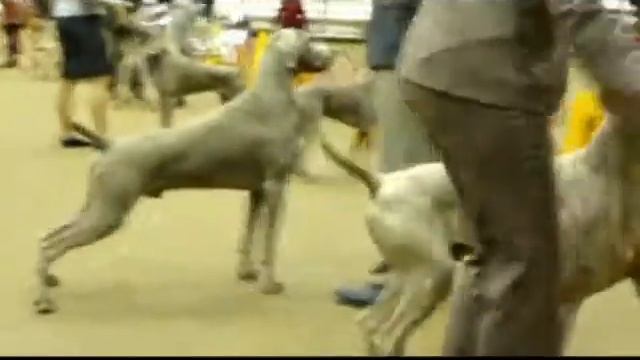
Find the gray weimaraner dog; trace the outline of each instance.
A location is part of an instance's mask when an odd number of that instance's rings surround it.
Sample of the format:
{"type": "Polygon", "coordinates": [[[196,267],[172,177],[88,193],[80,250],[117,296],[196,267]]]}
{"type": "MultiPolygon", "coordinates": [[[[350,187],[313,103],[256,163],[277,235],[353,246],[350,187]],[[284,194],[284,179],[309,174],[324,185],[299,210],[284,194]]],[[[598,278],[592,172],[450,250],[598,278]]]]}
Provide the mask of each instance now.
{"type": "MultiPolygon", "coordinates": [[[[243,91],[245,87],[241,72],[238,68],[229,66],[206,65],[187,56],[189,52],[187,42],[189,32],[202,5],[184,4],[171,7],[167,16],[171,17],[171,21],[167,24],[166,29],[156,34],[149,32],[145,40],[136,47],[129,50],[131,58],[126,58],[119,71],[120,75],[118,93],[122,95],[129,84],[129,77],[133,75],[132,70],[136,70],[140,76],[142,89],[147,94],[154,88],[160,108],[160,122],[162,127],[171,127],[174,109],[179,99],[185,96],[206,91],[214,91],[219,94],[223,103],[227,102],[243,91]]],[[[131,19],[128,23],[127,27],[137,32],[136,38],[144,38],[144,28],[131,19]]],[[[151,100],[149,95],[142,95],[145,100],[151,100]]]]}
{"type": "Polygon", "coordinates": [[[179,99],[184,96],[207,91],[216,91],[219,95],[222,103],[226,103],[242,92],[245,88],[243,77],[239,68],[231,66],[217,65],[206,65],[181,54],[162,49],[160,52],[148,55],[146,63],[148,67],[152,83],[158,94],[160,106],[160,122],[162,127],[170,127],[172,124],[174,109],[179,99]]]}
{"type": "Polygon", "coordinates": [[[76,123],[75,129],[91,139],[105,153],[92,165],[85,204],[72,220],[52,231],[42,238],[38,265],[39,295],[35,303],[38,313],[50,313],[56,309],[48,289],[59,282],[50,271],[51,264],[71,250],[92,244],[116,231],[140,197],[159,197],[165,191],[189,188],[232,189],[248,191],[250,196],[245,233],[240,242],[237,275],[242,280],[250,281],[257,280],[260,292],[273,295],[283,290],[282,284],[276,281],[274,270],[278,218],[282,207],[289,177],[302,149],[301,138],[303,115],[296,105],[293,90],[293,79],[298,71],[322,71],[330,67],[333,57],[328,48],[313,44],[307,31],[284,29],[275,33],[263,59],[260,73],[254,88],[243,93],[227,104],[207,121],[172,129],[162,129],[144,136],[112,144],[76,123]],[[259,272],[251,259],[257,224],[265,225],[264,232],[260,232],[264,245],[259,272]]]}
{"type": "MultiPolygon", "coordinates": [[[[140,8],[135,14],[112,16],[115,24],[111,25],[113,36],[119,45],[116,49],[115,54],[121,53],[117,68],[117,82],[116,95],[120,101],[127,100],[128,88],[134,79],[138,79],[143,91],[142,99],[153,104],[150,93],[154,89],[159,98],[163,90],[176,88],[172,84],[164,85],[162,81],[173,83],[180,82],[179,76],[163,76],[159,77],[161,81],[152,81],[153,76],[149,67],[151,61],[156,64],[160,62],[148,59],[165,52],[176,56],[180,55],[189,56],[192,52],[189,46],[188,40],[195,21],[203,4],[185,3],[169,5],[164,12],[159,13],[160,18],[148,18],[159,14],[145,14],[140,8]]],[[[180,60],[177,70],[167,66],[156,67],[156,72],[161,71],[176,72],[182,75],[192,62],[196,68],[200,64],[194,60],[190,62],[180,60]]],[[[210,84],[206,90],[214,90],[224,86],[216,84],[210,84]]],[[[196,73],[201,69],[195,69],[196,73]]],[[[212,76],[208,76],[209,82],[212,76]]]]}
{"type": "Polygon", "coordinates": [[[326,117],[330,118],[350,127],[366,132],[371,131],[377,122],[376,114],[371,99],[372,78],[370,78],[347,85],[325,85],[313,84],[300,87],[296,92],[296,98],[300,101],[302,106],[312,108],[318,113],[322,113],[326,117]]]}
{"type": "MultiPolygon", "coordinates": [[[[311,119],[305,123],[308,124],[305,137],[305,144],[312,142],[318,130],[319,120],[324,117],[337,121],[347,126],[357,129],[359,133],[369,134],[378,121],[371,99],[372,78],[368,78],[348,85],[326,85],[316,84],[304,85],[297,90],[295,95],[299,106],[307,112],[311,119]]],[[[311,177],[305,167],[301,162],[296,170],[298,176],[311,177]]]]}
{"type": "MultiPolygon", "coordinates": [[[[372,175],[337,152],[329,143],[322,139],[323,150],[342,168],[365,183],[373,198],[365,217],[369,234],[386,261],[394,269],[379,301],[365,312],[358,322],[364,331],[370,355],[403,355],[407,341],[417,328],[451,292],[455,269],[455,260],[461,260],[473,268],[475,254],[481,253],[477,245],[466,240],[470,227],[463,216],[457,195],[442,163],[423,164],[407,169],[379,176],[372,175]]],[[[561,271],[561,312],[565,328],[565,340],[569,335],[577,312],[584,300],[626,279],[632,280],[640,296],[640,202],[636,201],[640,195],[637,169],[640,163],[637,151],[637,138],[628,136],[618,120],[613,117],[607,120],[592,143],[586,148],[573,153],[558,156],[555,160],[560,227],[561,271]],[[625,205],[629,198],[633,200],[632,206],[625,205]]]]}

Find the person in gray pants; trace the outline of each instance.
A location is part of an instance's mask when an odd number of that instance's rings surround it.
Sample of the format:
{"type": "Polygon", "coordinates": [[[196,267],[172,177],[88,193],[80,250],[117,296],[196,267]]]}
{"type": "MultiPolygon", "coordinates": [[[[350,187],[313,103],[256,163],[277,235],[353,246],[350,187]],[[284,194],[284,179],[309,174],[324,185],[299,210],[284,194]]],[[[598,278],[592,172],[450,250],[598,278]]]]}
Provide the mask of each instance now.
{"type": "MultiPolygon", "coordinates": [[[[444,349],[446,356],[560,356],[565,330],[559,314],[559,279],[558,232],[548,119],[557,109],[565,89],[570,47],[599,86],[601,98],[608,112],[629,139],[640,138],[640,64],[633,58],[640,50],[636,34],[622,32],[624,16],[609,12],[596,0],[483,0],[424,0],[407,35],[400,62],[402,97],[428,127],[430,137],[442,152],[444,163],[466,214],[474,226],[472,245],[452,244],[451,253],[456,259],[464,260],[454,298],[444,349]]],[[[637,146],[638,141],[627,141],[612,146],[637,146]]],[[[633,154],[635,149],[626,149],[620,153],[633,154]]]]}
{"type": "MultiPolygon", "coordinates": [[[[379,123],[379,132],[381,136],[381,145],[379,171],[385,173],[404,169],[421,163],[439,161],[439,154],[428,139],[427,129],[408,107],[400,96],[398,75],[395,68],[395,63],[405,34],[422,0],[374,0],[371,19],[368,25],[367,44],[367,60],[369,68],[374,72],[373,102],[379,123]]],[[[358,307],[372,304],[382,289],[382,284],[371,283],[360,289],[340,288],[335,292],[340,303],[358,307]]],[[[382,273],[388,270],[384,263],[379,263],[371,272],[382,273]]]]}

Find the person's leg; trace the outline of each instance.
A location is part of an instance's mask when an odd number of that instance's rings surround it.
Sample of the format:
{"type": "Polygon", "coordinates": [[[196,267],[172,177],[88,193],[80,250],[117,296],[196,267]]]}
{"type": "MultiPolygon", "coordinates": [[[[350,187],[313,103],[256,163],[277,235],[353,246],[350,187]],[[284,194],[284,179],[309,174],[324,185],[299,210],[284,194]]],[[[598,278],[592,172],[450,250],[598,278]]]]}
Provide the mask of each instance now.
{"type": "Polygon", "coordinates": [[[16,64],[18,63],[18,59],[23,53],[23,31],[26,25],[22,24],[16,24],[15,37],[15,48],[16,64]]]}
{"type": "Polygon", "coordinates": [[[212,0],[204,0],[204,9],[203,7],[204,16],[207,21],[211,21],[211,20],[213,16],[213,11],[214,1],[212,0]]]}
{"type": "Polygon", "coordinates": [[[558,317],[558,241],[550,141],[545,114],[528,114],[515,110],[488,106],[472,101],[447,95],[410,83],[402,83],[401,90],[408,105],[417,112],[428,127],[433,140],[442,151],[443,161],[459,195],[465,213],[475,226],[475,239],[462,246],[475,261],[466,265],[463,275],[465,280],[456,290],[444,350],[444,355],[558,355],[560,351],[560,325],[558,317]]]}
{"type": "Polygon", "coordinates": [[[3,67],[11,68],[17,66],[18,51],[19,41],[19,26],[15,24],[5,24],[4,28],[6,36],[7,46],[7,53],[8,57],[6,62],[3,65],[3,67]]]}
{"type": "Polygon", "coordinates": [[[75,108],[75,95],[77,84],[75,81],[62,78],[58,90],[56,106],[57,113],[60,129],[60,145],[66,148],[85,147],[90,145],[89,142],[81,138],[74,134],[71,125],[75,108]]]}
{"type": "Polygon", "coordinates": [[[96,131],[101,135],[105,135],[107,131],[107,115],[110,96],[109,87],[111,79],[111,76],[105,76],[88,80],[87,81],[90,88],[90,108],[96,131]]]}
{"type": "Polygon", "coordinates": [[[72,131],[71,123],[73,116],[73,108],[75,104],[74,99],[76,84],[70,80],[62,79],[60,85],[58,92],[57,105],[57,112],[62,138],[68,137],[72,131]]]}
{"type": "MultiPolygon", "coordinates": [[[[105,134],[107,129],[107,110],[110,97],[109,88],[113,69],[107,53],[107,45],[102,32],[102,22],[99,16],[85,16],[67,19],[62,22],[61,31],[61,38],[65,51],[66,65],[64,71],[65,78],[75,83],[86,84],[90,92],[89,105],[95,128],[98,133],[105,134]]],[[[63,122],[68,124],[71,115],[67,112],[63,122]]],[[[69,96],[73,96],[72,90],[69,96]]],[[[64,105],[60,109],[65,110],[64,105]]]]}
{"type": "Polygon", "coordinates": [[[82,76],[90,89],[90,97],[89,104],[91,113],[96,131],[101,135],[105,135],[107,130],[107,113],[110,96],[109,88],[113,72],[113,67],[108,54],[108,46],[103,31],[103,21],[101,17],[97,16],[90,16],[83,19],[84,35],[81,39],[81,43],[83,54],[82,65],[82,76]]]}
{"type": "Polygon", "coordinates": [[[10,30],[8,25],[3,23],[2,28],[3,32],[4,32],[6,48],[5,51],[7,58],[3,64],[3,66],[7,66],[5,64],[9,61],[11,52],[10,35],[10,30]]]}
{"type": "Polygon", "coordinates": [[[61,82],[59,87],[56,106],[58,119],[60,127],[60,142],[63,147],[71,148],[89,146],[88,142],[73,134],[71,127],[75,105],[75,94],[78,81],[77,71],[78,65],[78,58],[81,53],[78,47],[78,38],[76,26],[76,19],[65,19],[61,18],[56,20],[56,25],[60,44],[62,52],[62,67],[61,82]]]}

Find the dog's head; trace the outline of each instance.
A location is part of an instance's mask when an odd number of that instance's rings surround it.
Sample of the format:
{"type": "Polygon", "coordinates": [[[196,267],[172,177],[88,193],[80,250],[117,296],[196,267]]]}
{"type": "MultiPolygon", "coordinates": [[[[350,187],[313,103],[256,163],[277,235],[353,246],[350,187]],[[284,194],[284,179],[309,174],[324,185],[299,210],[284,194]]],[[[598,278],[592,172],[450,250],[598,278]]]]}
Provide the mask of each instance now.
{"type": "Polygon", "coordinates": [[[306,31],[297,29],[287,28],[275,32],[271,39],[272,49],[277,52],[283,58],[286,68],[295,73],[302,72],[320,72],[326,70],[331,66],[334,56],[330,48],[324,44],[312,43],[310,34],[306,31]]]}

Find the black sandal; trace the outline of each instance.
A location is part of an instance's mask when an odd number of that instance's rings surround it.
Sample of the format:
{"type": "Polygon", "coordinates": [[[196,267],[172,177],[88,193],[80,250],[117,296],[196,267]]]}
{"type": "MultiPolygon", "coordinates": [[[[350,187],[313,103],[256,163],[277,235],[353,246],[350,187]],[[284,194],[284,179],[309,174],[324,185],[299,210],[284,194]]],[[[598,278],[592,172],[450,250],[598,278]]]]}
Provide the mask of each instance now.
{"type": "Polygon", "coordinates": [[[90,142],[81,138],[76,137],[71,135],[69,135],[60,140],[60,143],[62,147],[67,148],[76,148],[87,147],[92,146],[90,142]]]}

